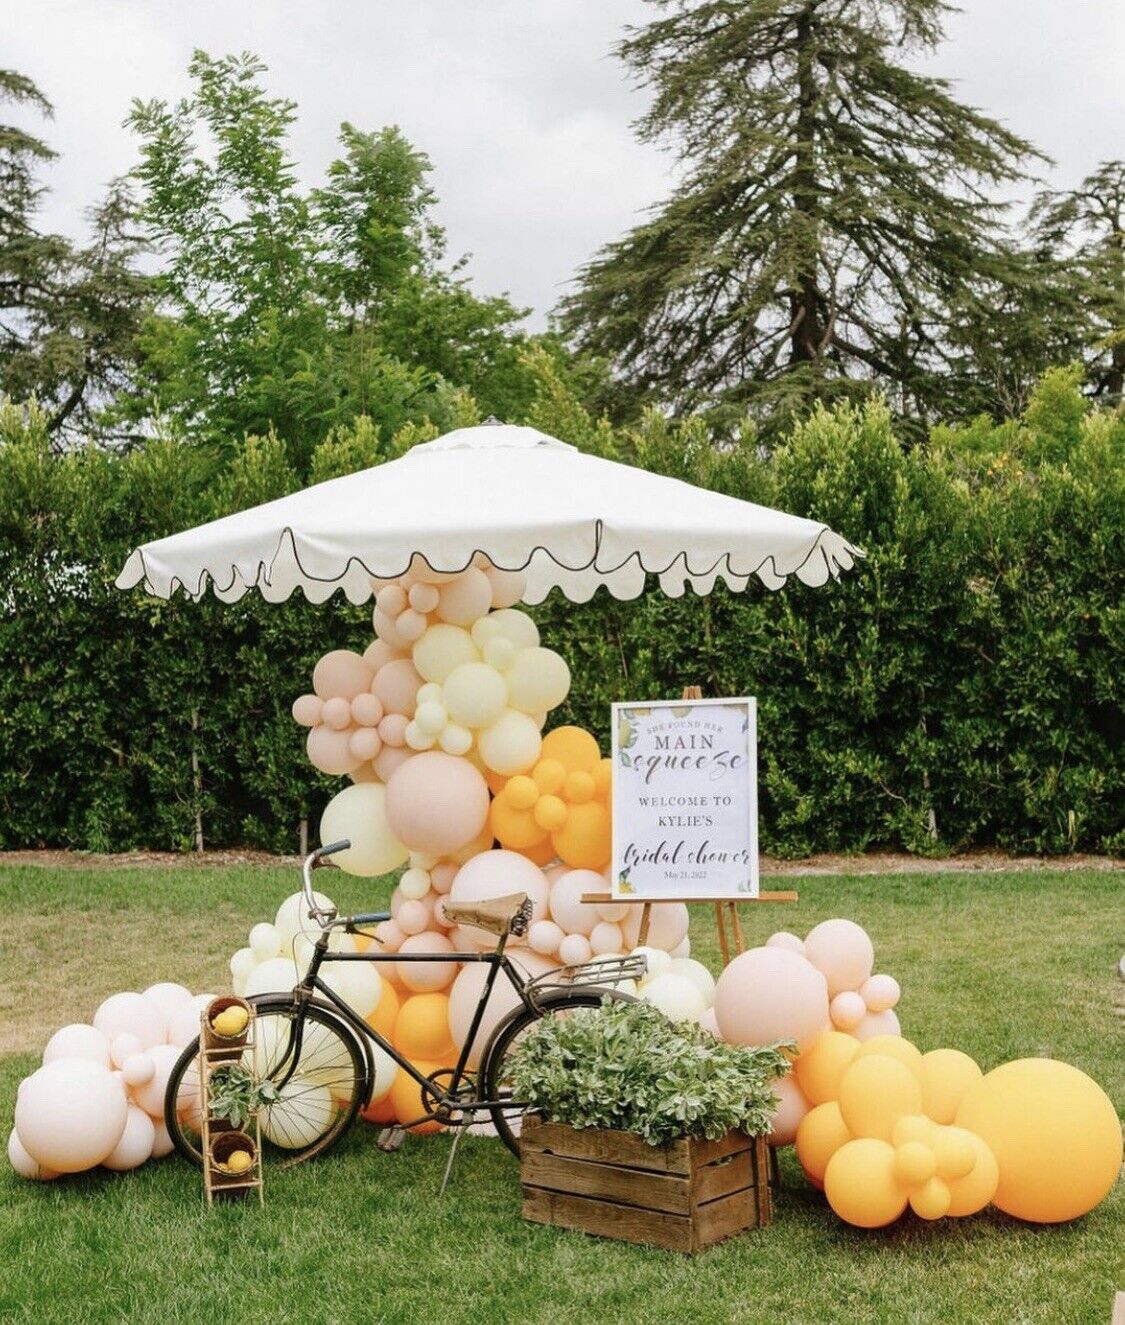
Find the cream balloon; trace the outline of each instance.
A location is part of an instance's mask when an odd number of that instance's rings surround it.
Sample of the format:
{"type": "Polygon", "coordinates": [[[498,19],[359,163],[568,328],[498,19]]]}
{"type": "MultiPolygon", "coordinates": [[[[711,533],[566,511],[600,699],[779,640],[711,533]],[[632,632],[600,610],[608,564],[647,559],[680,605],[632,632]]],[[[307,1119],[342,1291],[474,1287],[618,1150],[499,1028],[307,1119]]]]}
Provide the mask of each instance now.
{"type": "Polygon", "coordinates": [[[479,661],[480,654],[469,633],[458,626],[443,623],[439,623],[428,628],[413,646],[412,657],[415,669],[426,682],[443,683],[454,670],[464,664],[479,661]]]}
{"type": "Polygon", "coordinates": [[[478,748],[482,761],[492,772],[508,776],[531,769],[538,760],[542,746],[542,737],[539,728],[530,716],[508,707],[494,723],[480,730],[478,737],[478,748]]]}
{"type": "Polygon", "coordinates": [[[482,662],[467,662],[456,667],[446,678],[443,688],[443,699],[450,718],[468,728],[486,727],[497,721],[508,705],[508,685],[504,677],[492,667],[482,662]]]}
{"type": "MultiPolygon", "coordinates": [[[[279,907],[274,920],[274,926],[278,933],[280,950],[287,953],[294,936],[312,924],[307,915],[307,906],[302,892],[295,892],[285,899],[279,907]]],[[[317,907],[327,910],[334,910],[334,902],[322,892],[313,892],[313,898],[317,907]]]]}
{"type": "Polygon", "coordinates": [[[697,1021],[706,1010],[705,1000],[696,983],[685,976],[669,972],[646,982],[640,994],[644,1000],[653,1004],[672,1021],[697,1021]]]}
{"type": "Polygon", "coordinates": [[[669,973],[687,978],[695,984],[703,998],[705,1007],[709,1008],[713,1005],[715,997],[716,982],[710,971],[699,961],[689,958],[673,958],[669,973]]]}
{"type": "Polygon", "coordinates": [[[569,692],[571,680],[569,669],[564,659],[554,651],[540,647],[519,649],[506,676],[510,706],[527,714],[536,714],[556,707],[563,702],[569,692]]]}
{"type": "Polygon", "coordinates": [[[477,648],[484,649],[490,642],[500,639],[507,640],[516,650],[538,646],[540,642],[539,630],[528,613],[509,608],[493,612],[477,621],[472,628],[472,639],[477,648]]]}
{"type": "Polygon", "coordinates": [[[278,931],[274,925],[267,922],[260,922],[252,927],[249,933],[248,945],[256,960],[262,962],[277,956],[281,949],[281,939],[278,931]]]}
{"type": "Polygon", "coordinates": [[[372,962],[327,962],[321,967],[320,978],[362,1018],[368,1017],[376,1009],[382,994],[382,979],[372,962]]]}
{"type": "Polygon", "coordinates": [[[260,1125],[263,1135],[281,1149],[297,1149],[311,1144],[326,1132],[336,1111],[330,1090],[326,1087],[295,1076],[280,1089],[278,1099],[260,1112],[260,1125]]]}
{"type": "Polygon", "coordinates": [[[193,997],[189,989],[180,984],[172,982],[159,982],[148,987],[142,992],[142,996],[162,1012],[166,1020],[170,1020],[174,1013],[192,1005],[193,997]]]}
{"type": "Polygon", "coordinates": [[[246,980],[244,997],[250,998],[269,993],[290,992],[298,982],[299,978],[294,959],[286,957],[276,957],[255,967],[246,980]]]}
{"type": "Polygon", "coordinates": [[[349,848],[331,857],[332,862],[345,872],[360,877],[375,877],[387,873],[406,862],[409,850],[394,834],[387,817],[387,789],[380,783],[354,784],[337,793],[325,808],[320,825],[321,842],[325,844],[345,839],[352,843],[349,848]]]}

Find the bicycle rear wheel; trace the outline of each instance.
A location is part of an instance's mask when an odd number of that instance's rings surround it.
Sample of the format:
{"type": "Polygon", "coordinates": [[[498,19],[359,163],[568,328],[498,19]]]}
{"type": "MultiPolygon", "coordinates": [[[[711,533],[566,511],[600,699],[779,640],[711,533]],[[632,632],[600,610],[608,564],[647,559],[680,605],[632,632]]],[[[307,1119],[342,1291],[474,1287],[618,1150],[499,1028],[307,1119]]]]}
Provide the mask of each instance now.
{"type": "MultiPolygon", "coordinates": [[[[481,1098],[492,1100],[511,1098],[507,1064],[512,1051],[529,1029],[546,1016],[567,1016],[583,1009],[597,1008],[606,997],[614,1001],[631,1002],[637,1001],[632,995],[608,988],[587,987],[580,991],[569,992],[564,990],[540,999],[538,1008],[534,1010],[521,1006],[505,1021],[500,1024],[486,1048],[479,1077],[481,1098]]],[[[509,1108],[501,1104],[489,1110],[498,1134],[514,1155],[519,1156],[519,1136],[524,1108],[519,1106],[509,1108]]]]}
{"type": "MultiPolygon", "coordinates": [[[[283,1168],[326,1153],[352,1126],[369,1088],[366,1058],[352,1030],[329,1008],[310,1002],[304,1013],[301,1053],[297,1069],[281,1090],[279,1099],[259,1110],[264,1160],[283,1168]]],[[[199,1038],[186,1047],[170,1074],[164,1105],[165,1123],[177,1151],[197,1165],[202,1165],[202,1120],[200,1112],[198,1068],[199,1038]]],[[[300,1006],[288,995],[255,998],[255,1043],[237,1060],[259,1080],[280,1080],[287,1073],[290,1032],[300,1006]]]]}

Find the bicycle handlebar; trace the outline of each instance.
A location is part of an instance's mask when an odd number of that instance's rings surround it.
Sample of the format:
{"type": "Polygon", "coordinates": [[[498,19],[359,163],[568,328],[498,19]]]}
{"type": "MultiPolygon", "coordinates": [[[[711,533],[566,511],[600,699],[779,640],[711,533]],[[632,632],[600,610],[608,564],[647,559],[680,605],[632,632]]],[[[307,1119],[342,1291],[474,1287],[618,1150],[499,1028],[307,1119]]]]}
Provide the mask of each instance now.
{"type": "Polygon", "coordinates": [[[317,848],[305,860],[302,868],[304,897],[308,911],[309,918],[313,920],[323,929],[336,917],[336,909],[327,909],[317,906],[314,895],[311,877],[312,870],[318,867],[321,861],[327,857],[350,848],[351,844],[350,839],[343,839],[317,848]]]}

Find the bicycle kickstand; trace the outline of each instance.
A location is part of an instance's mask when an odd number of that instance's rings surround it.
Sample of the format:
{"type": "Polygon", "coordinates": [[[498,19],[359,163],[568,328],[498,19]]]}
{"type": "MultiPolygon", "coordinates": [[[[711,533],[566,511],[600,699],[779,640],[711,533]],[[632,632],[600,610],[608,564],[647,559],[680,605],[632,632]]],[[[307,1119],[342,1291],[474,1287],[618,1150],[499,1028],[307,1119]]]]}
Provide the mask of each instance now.
{"type": "Polygon", "coordinates": [[[456,1127],[454,1136],[446,1162],[439,1191],[439,1196],[443,1196],[449,1183],[453,1165],[461,1139],[470,1123],[471,1113],[466,1113],[456,1127]]]}

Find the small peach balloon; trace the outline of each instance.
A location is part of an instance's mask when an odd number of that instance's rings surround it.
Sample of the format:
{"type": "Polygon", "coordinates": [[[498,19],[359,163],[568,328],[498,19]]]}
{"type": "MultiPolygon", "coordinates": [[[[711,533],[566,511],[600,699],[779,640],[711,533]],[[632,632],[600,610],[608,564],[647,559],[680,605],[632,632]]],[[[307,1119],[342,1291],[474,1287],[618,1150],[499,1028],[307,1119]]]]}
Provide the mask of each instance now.
{"type": "MultiPolygon", "coordinates": [[[[430,992],[444,989],[453,981],[458,969],[457,963],[448,961],[422,962],[399,962],[397,969],[398,978],[406,988],[416,992],[430,992]]],[[[454,952],[454,946],[445,935],[431,929],[409,935],[399,948],[400,955],[430,953],[441,954],[454,952]]]]}
{"type": "Polygon", "coordinates": [[[867,933],[858,924],[846,919],[836,918],[822,922],[813,928],[806,937],[804,947],[806,958],[826,976],[830,998],[845,990],[858,989],[871,975],[874,959],[873,945],[867,933]]]}
{"type": "Polygon", "coordinates": [[[313,690],[322,699],[338,697],[348,701],[371,686],[373,673],[371,668],[361,655],[349,650],[336,650],[324,655],[316,664],[313,674],[313,690]]]}
{"type": "Polygon", "coordinates": [[[322,720],[323,701],[316,694],[306,694],[297,698],[292,705],[292,717],[300,725],[307,727],[317,726],[322,720]]]}
{"type": "Polygon", "coordinates": [[[838,994],[831,1000],[830,1015],[834,1026],[840,1031],[851,1032],[858,1026],[868,1012],[866,1006],[860,995],[854,991],[845,991],[838,994]]]}
{"type": "Polygon", "coordinates": [[[901,996],[901,990],[898,982],[891,976],[884,974],[875,974],[868,979],[859,987],[859,993],[869,1012],[876,1013],[888,1011],[896,1006],[901,996]]]}

